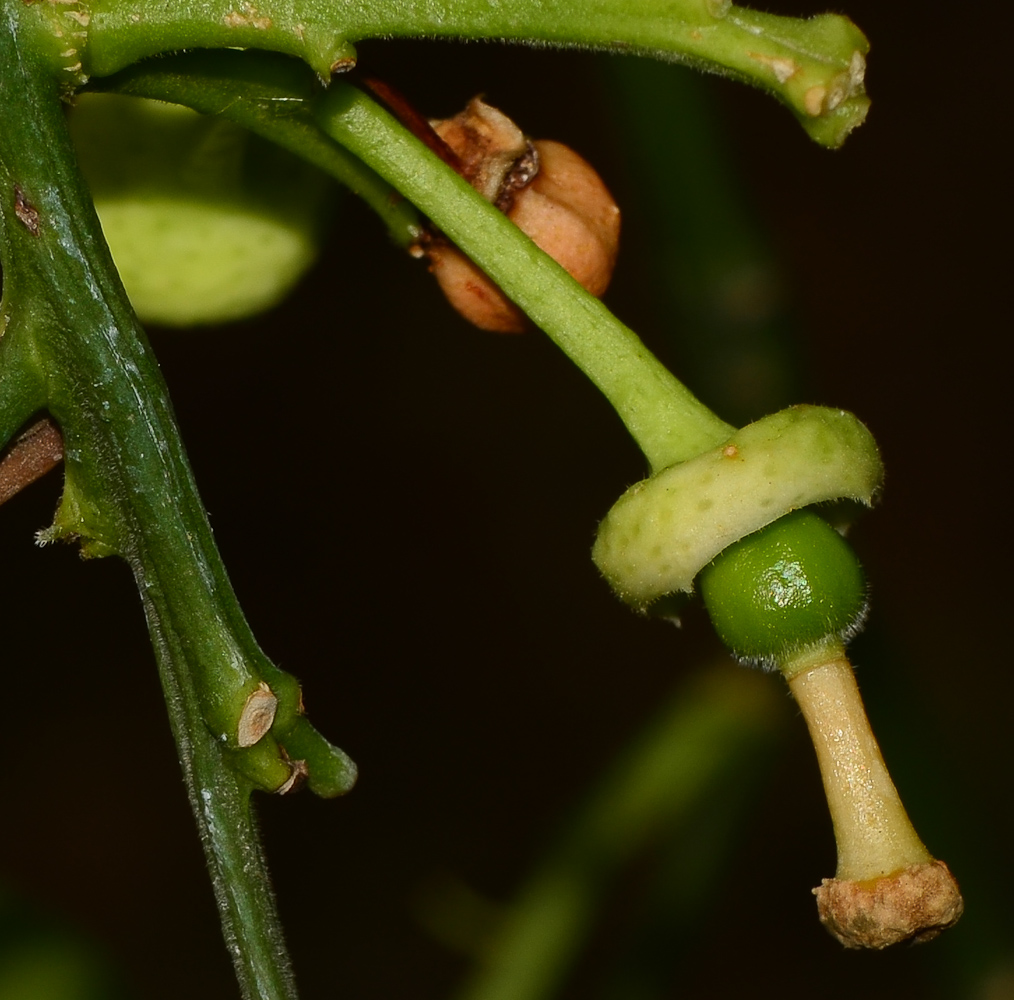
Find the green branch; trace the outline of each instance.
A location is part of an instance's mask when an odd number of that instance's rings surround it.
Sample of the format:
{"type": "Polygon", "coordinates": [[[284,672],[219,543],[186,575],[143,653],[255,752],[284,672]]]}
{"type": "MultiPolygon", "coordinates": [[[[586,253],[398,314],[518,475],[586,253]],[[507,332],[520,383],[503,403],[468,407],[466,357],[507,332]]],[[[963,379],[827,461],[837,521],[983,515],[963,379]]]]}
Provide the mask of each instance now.
{"type": "Polygon", "coordinates": [[[296,995],[248,801],[252,789],[284,787],[297,771],[309,771],[309,786],[323,794],[337,794],[351,786],[355,769],[344,755],[321,739],[301,714],[298,683],[269,662],[257,645],[242,614],[217,551],[179,438],[164,382],[117,277],[89,197],[76,166],[60,98],[61,83],[38,48],[38,24],[33,7],[11,0],[0,7],[0,79],[4,93],[19,97],[0,102],[0,243],[4,280],[0,317],[5,365],[0,384],[4,431],[12,430],[31,410],[46,407],[60,426],[65,440],[65,491],[54,526],[44,538],[76,537],[87,556],[119,554],[131,565],[144,605],[191,802],[204,845],[229,947],[245,996],[275,1000],[296,995]],[[265,707],[271,711],[251,721],[250,706],[265,707]]]}
{"type": "Polygon", "coordinates": [[[89,5],[69,3],[37,15],[55,23],[61,35],[51,47],[51,62],[74,83],[89,75],[107,76],[145,57],[188,48],[256,48],[302,57],[324,79],[355,64],[354,43],[367,38],[406,37],[481,39],[541,43],[649,55],[736,77],[770,92],[789,107],[816,141],[828,146],[839,146],[850,130],[863,122],[868,108],[863,82],[868,44],[861,32],[846,18],[831,13],[807,20],[772,15],[732,5],[728,0],[522,0],[494,5],[484,0],[434,0],[423,5],[412,0],[375,0],[371,3],[336,4],[331,0],[265,0],[237,3],[232,0],[184,0],[169,5],[135,0],[99,0],[89,5]]]}

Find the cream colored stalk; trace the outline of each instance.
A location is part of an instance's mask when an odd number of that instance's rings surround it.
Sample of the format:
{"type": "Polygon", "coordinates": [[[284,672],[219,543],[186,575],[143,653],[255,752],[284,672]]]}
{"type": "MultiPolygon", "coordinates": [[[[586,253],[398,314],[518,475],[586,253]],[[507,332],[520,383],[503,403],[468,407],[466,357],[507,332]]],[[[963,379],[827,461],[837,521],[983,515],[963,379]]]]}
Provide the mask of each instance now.
{"type": "Polygon", "coordinates": [[[820,920],[845,947],[880,949],[905,940],[926,941],[957,922],[964,908],[958,885],[945,864],[933,858],[915,831],[891,779],[867,718],[851,666],[840,647],[795,671],[785,670],[789,686],[806,720],[816,750],[837,841],[838,865],[835,878],[825,879],[815,891],[820,920]]]}

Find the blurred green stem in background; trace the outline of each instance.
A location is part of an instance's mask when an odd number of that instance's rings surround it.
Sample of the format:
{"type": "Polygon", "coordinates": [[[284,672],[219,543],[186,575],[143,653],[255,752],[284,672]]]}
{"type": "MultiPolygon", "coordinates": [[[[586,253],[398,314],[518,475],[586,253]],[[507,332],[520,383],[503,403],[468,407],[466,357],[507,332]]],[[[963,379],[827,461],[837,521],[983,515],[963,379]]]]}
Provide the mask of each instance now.
{"type": "Polygon", "coordinates": [[[127,995],[99,946],[82,935],[77,930],[41,913],[4,887],[0,887],[0,996],[5,1000],[116,1000],[127,995]]]}
{"type": "Polygon", "coordinates": [[[482,950],[477,971],[458,995],[458,1000],[545,1000],[555,995],[592,933],[612,885],[633,858],[651,847],[664,852],[670,842],[682,854],[688,843],[697,845],[694,861],[695,878],[681,888],[698,906],[708,895],[711,876],[721,868],[725,837],[703,846],[692,835],[698,824],[719,802],[722,819],[731,826],[740,813],[726,808],[730,799],[743,801],[744,777],[758,760],[768,759],[786,705],[777,687],[758,674],[711,663],[701,673],[679,687],[674,697],[613,763],[552,850],[523,887],[494,938],[482,950]]]}
{"type": "Polygon", "coordinates": [[[385,225],[393,242],[405,248],[419,238],[422,230],[420,217],[413,206],[388,184],[343,147],[329,140],[313,122],[311,103],[323,90],[322,85],[302,63],[273,53],[228,51],[191,51],[133,65],[113,76],[93,79],[87,89],[178,103],[206,115],[219,116],[243,127],[312,163],[366,202],[385,225]]]}

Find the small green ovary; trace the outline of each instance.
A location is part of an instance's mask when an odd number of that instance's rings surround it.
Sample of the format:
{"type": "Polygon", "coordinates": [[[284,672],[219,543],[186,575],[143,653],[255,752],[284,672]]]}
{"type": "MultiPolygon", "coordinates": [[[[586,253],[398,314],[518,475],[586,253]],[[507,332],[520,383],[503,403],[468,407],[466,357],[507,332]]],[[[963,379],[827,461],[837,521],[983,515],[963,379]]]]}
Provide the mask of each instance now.
{"type": "Polygon", "coordinates": [[[829,525],[810,511],[798,511],[739,541],[720,554],[698,577],[701,594],[718,635],[741,660],[779,667],[807,647],[845,640],[861,625],[866,609],[866,589],[863,571],[849,544],[829,525]]]}

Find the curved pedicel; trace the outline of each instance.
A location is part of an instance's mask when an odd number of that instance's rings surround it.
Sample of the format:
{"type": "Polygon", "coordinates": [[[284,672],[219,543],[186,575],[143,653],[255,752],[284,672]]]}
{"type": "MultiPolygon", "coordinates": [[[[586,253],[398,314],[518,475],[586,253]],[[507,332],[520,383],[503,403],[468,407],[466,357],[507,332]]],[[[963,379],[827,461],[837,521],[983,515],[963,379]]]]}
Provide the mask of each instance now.
{"type": "Polygon", "coordinates": [[[691,592],[695,576],[728,546],[796,509],[824,501],[850,499],[869,505],[883,478],[882,464],[873,436],[859,420],[847,411],[813,406],[796,406],[769,416],[738,430],[728,441],[692,459],[669,468],[629,488],[602,521],[593,551],[594,562],[623,601],[643,609],[656,599],[678,591],[691,592]]]}

